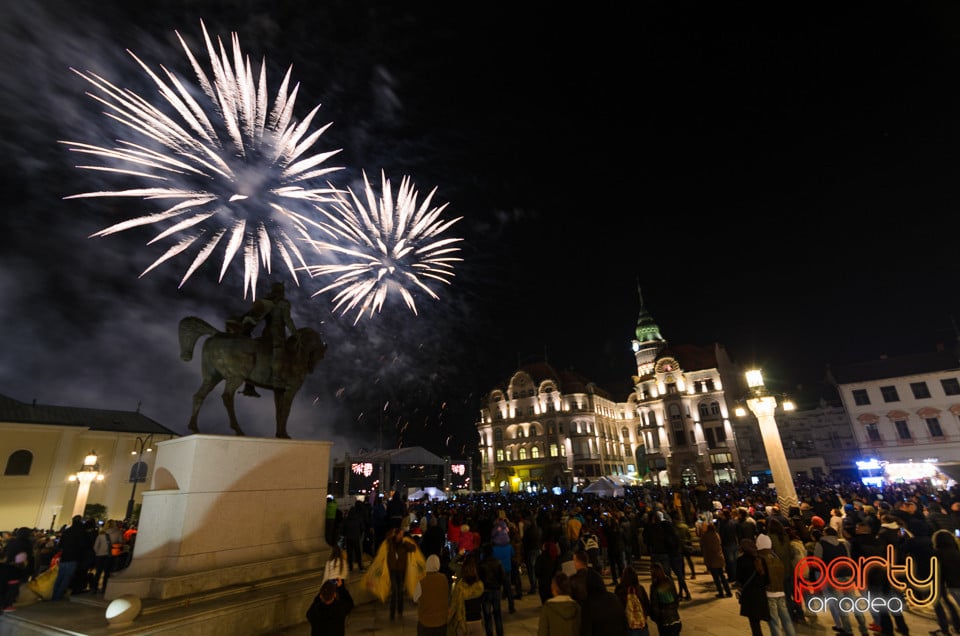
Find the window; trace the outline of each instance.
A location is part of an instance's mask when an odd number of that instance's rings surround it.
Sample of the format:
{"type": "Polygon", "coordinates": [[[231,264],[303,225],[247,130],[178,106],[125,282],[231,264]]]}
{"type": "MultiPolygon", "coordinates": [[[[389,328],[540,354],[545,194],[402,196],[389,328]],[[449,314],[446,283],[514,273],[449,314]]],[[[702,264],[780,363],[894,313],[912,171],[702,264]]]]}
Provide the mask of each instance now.
{"type": "Polygon", "coordinates": [[[703,403],[698,404],[698,408],[701,419],[706,419],[709,415],[709,410],[707,404],[703,403]]]}
{"type": "Polygon", "coordinates": [[[129,482],[145,483],[147,478],[148,468],[146,462],[141,461],[137,462],[134,462],[130,469],[129,482]]]}
{"type": "Polygon", "coordinates": [[[869,397],[866,389],[858,389],[852,391],[853,398],[856,405],[869,405],[870,403],[869,397]]]}
{"type": "Polygon", "coordinates": [[[540,458],[540,453],[539,446],[534,445],[531,449],[531,458],[536,459],[540,458]]]}
{"type": "Polygon", "coordinates": [[[625,441],[629,439],[629,431],[627,427],[622,427],[621,432],[622,439],[625,441]]]}
{"type": "Polygon", "coordinates": [[[553,443],[554,444],[550,444],[549,453],[551,458],[552,457],[557,457],[558,455],[558,448],[557,444],[553,443]]]}
{"type": "Polygon", "coordinates": [[[522,461],[527,459],[527,453],[525,448],[521,447],[518,451],[518,459],[522,461]]]}
{"type": "Polygon", "coordinates": [[[508,462],[512,461],[512,451],[508,448],[505,453],[506,461],[508,462]]]}
{"type": "Polygon", "coordinates": [[[943,432],[938,420],[938,418],[933,417],[925,419],[931,437],[943,437],[943,432]]]}
{"type": "Polygon", "coordinates": [[[886,403],[899,401],[898,393],[895,386],[889,385],[880,387],[881,393],[883,398],[886,403]]]}
{"type": "Polygon", "coordinates": [[[494,441],[497,442],[502,442],[503,440],[503,433],[502,429],[496,429],[494,432],[494,441]]]}
{"type": "Polygon", "coordinates": [[[18,450],[9,455],[4,474],[6,476],[26,476],[30,474],[33,456],[31,452],[27,450],[18,450]]]}
{"type": "Polygon", "coordinates": [[[954,378],[941,379],[941,385],[945,394],[948,395],[960,395],[960,381],[954,378]]]}
{"type": "Polygon", "coordinates": [[[899,438],[905,440],[911,439],[909,428],[907,423],[904,419],[895,421],[895,425],[899,438]]]}
{"type": "Polygon", "coordinates": [[[881,437],[877,425],[873,423],[864,425],[866,426],[864,427],[870,442],[881,442],[881,437]]]}
{"type": "Polygon", "coordinates": [[[684,430],[681,426],[681,428],[674,428],[674,445],[678,447],[686,446],[687,444],[686,435],[684,430]]]}
{"type": "Polygon", "coordinates": [[[717,416],[721,414],[720,404],[716,401],[710,402],[710,409],[711,415],[717,416]]]}
{"type": "Polygon", "coordinates": [[[705,428],[704,431],[705,439],[707,443],[707,448],[712,449],[716,447],[716,443],[714,435],[714,428],[705,428]]]}
{"type": "Polygon", "coordinates": [[[496,452],[496,461],[499,462],[503,462],[504,460],[504,453],[503,449],[497,449],[496,452]]]}
{"type": "Polygon", "coordinates": [[[909,384],[915,399],[921,399],[930,398],[931,396],[929,389],[926,382],[917,382],[909,384]]]}

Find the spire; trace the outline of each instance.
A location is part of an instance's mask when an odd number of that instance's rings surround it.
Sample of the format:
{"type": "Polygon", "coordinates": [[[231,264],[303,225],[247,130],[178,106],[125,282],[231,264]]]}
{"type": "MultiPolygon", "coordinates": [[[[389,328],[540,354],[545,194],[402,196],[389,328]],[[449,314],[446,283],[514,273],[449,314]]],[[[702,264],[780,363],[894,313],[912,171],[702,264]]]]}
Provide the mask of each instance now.
{"type": "Polygon", "coordinates": [[[666,342],[660,333],[658,326],[646,308],[643,299],[642,292],[638,278],[637,285],[637,289],[640,301],[640,308],[635,333],[636,339],[639,343],[660,342],[666,342]]]}

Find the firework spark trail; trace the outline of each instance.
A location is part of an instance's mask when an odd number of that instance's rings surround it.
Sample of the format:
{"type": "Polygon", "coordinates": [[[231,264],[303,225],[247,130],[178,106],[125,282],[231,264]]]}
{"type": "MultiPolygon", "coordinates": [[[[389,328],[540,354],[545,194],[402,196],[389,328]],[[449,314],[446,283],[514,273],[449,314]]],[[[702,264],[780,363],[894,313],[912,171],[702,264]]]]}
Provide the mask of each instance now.
{"type": "Polygon", "coordinates": [[[328,250],[345,257],[345,261],[335,264],[307,266],[307,271],[313,276],[334,275],[334,281],[316,292],[314,296],[332,290],[339,290],[334,299],[334,311],[342,310],[343,316],[356,308],[355,325],[367,310],[370,316],[380,311],[389,292],[393,291],[401,296],[409,309],[418,314],[411,289],[420,289],[433,299],[439,298],[427,284],[427,279],[448,284],[453,276],[453,263],[464,260],[453,255],[460,248],[452,246],[461,238],[441,238],[442,234],[463,217],[443,221],[438,218],[448,204],[430,208],[436,189],[432,190],[418,207],[417,194],[408,177],[403,177],[395,199],[390,182],[382,172],[381,195],[378,199],[364,171],[365,203],[349,187],[346,193],[339,191],[334,194],[333,213],[324,208],[318,208],[329,221],[318,223],[331,240],[309,241],[321,252],[328,250]]]}
{"type": "Polygon", "coordinates": [[[320,165],[341,150],[310,154],[311,149],[330,123],[311,133],[310,128],[319,104],[299,123],[294,120],[293,109],[299,86],[289,89],[291,69],[287,70],[269,113],[265,61],[261,64],[258,80],[248,57],[241,51],[237,34],[232,34],[230,54],[218,36],[216,48],[201,21],[203,35],[212,71],[212,82],[178,32],[178,37],[209,103],[203,106],[178,76],[161,65],[162,74],[153,71],[131,51],[127,51],[155,83],[167,112],[130,90],[121,88],[94,73],[72,70],[97,89],[88,95],[106,108],[104,114],[139,136],[139,143],[121,138],[113,149],[74,141],[63,142],[72,151],[97,157],[102,165],[81,165],[77,168],[120,174],[140,179],[155,185],[72,195],[65,198],[127,197],[173,201],[172,207],[114,224],[92,235],[101,237],[154,223],[163,228],[147,245],[177,234],[181,238],[140,275],[196,245],[197,253],[178,286],[182,286],[211,255],[225,236],[224,257],[219,276],[221,282],[232,260],[241,249],[244,268],[244,297],[249,289],[254,299],[260,267],[271,274],[272,249],[276,251],[297,284],[297,271],[308,267],[295,239],[308,234],[318,204],[338,201],[336,188],[328,183],[318,189],[309,183],[342,168],[320,165]],[[220,116],[211,120],[208,110],[220,116]]]}

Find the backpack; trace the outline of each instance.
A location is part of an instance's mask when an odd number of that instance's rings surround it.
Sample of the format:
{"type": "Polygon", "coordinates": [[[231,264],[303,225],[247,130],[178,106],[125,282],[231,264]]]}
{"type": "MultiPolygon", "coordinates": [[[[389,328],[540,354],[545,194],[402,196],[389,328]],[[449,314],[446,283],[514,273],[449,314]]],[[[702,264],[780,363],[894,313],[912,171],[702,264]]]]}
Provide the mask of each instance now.
{"type": "Polygon", "coordinates": [[[631,587],[627,590],[625,611],[628,629],[644,629],[647,624],[646,616],[643,610],[642,605],[636,593],[635,588],[631,587]]]}

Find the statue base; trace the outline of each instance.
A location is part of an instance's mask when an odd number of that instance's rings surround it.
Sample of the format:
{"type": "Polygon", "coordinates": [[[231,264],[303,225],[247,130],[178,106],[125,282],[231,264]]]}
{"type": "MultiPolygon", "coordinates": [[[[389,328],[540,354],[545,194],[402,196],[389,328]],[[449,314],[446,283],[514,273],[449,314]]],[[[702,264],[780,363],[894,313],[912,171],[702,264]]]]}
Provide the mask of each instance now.
{"type": "Polygon", "coordinates": [[[330,549],[324,539],[326,500],[332,442],[207,435],[196,434],[159,443],[151,488],[144,493],[132,562],[128,568],[111,576],[105,599],[110,600],[129,594],[142,599],[170,599],[191,595],[205,596],[216,591],[291,576],[324,567],[330,549]]]}

